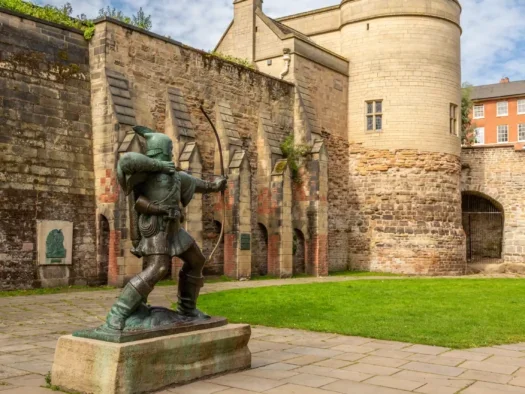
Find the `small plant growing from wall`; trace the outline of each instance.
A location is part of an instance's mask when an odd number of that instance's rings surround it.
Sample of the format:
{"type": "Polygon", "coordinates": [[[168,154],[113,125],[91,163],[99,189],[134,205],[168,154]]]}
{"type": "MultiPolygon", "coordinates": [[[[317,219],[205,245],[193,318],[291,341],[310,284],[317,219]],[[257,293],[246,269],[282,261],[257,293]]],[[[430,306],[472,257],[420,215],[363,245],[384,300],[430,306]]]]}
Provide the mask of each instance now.
{"type": "Polygon", "coordinates": [[[297,183],[301,183],[302,181],[300,174],[300,169],[304,166],[305,162],[309,159],[311,152],[312,146],[305,144],[295,144],[294,136],[293,134],[289,134],[280,146],[283,155],[286,159],[292,175],[292,180],[297,183]]]}

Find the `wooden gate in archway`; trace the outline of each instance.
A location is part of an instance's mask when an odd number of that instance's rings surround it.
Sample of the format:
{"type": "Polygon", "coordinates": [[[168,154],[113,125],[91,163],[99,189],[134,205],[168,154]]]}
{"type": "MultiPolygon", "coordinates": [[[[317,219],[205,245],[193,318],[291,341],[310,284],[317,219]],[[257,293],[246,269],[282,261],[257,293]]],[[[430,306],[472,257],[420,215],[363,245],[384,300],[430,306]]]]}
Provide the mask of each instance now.
{"type": "Polygon", "coordinates": [[[470,263],[496,263],[501,262],[503,243],[503,231],[504,223],[503,212],[490,200],[479,195],[474,194],[464,193],[462,197],[462,217],[463,225],[467,238],[467,261],[470,263]]]}

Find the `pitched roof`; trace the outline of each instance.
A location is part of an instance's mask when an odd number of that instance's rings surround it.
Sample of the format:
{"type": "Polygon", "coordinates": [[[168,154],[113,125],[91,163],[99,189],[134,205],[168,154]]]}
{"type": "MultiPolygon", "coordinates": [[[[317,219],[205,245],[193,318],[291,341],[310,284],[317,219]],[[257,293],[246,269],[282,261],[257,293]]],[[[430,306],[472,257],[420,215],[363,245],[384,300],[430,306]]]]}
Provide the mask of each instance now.
{"type": "Polygon", "coordinates": [[[340,9],[340,4],[337,4],[337,5],[325,7],[304,12],[289,15],[277,18],[278,21],[292,19],[315,14],[331,11],[338,9],[340,9]]]}
{"type": "Polygon", "coordinates": [[[485,99],[494,98],[514,96],[525,96],[525,80],[523,81],[519,81],[478,86],[474,86],[472,89],[471,100],[481,100],[485,99]]]}
{"type": "Polygon", "coordinates": [[[301,38],[308,41],[313,42],[309,37],[302,33],[292,28],[281,23],[274,19],[269,18],[282,32],[282,33],[286,35],[290,34],[295,36],[296,37],[301,38]]]}
{"type": "Polygon", "coordinates": [[[273,32],[276,36],[283,40],[290,38],[295,38],[305,42],[317,48],[322,50],[327,53],[348,62],[348,59],[340,55],[335,53],[324,47],[316,43],[309,37],[303,33],[288,26],[271,18],[264,14],[260,8],[256,8],[256,14],[273,32]]]}
{"type": "Polygon", "coordinates": [[[256,13],[259,17],[279,38],[283,39],[291,37],[296,37],[309,42],[313,43],[313,41],[307,36],[302,33],[279,22],[271,18],[264,14],[260,8],[256,8],[256,13]]]}

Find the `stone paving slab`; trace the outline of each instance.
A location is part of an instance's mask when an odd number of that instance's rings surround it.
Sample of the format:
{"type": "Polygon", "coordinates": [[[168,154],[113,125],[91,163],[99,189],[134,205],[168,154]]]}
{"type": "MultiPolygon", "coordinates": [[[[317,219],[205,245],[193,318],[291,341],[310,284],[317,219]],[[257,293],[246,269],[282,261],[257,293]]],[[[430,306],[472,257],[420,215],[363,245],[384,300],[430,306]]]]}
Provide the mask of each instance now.
{"type": "MultiPolygon", "coordinates": [[[[227,394],[258,393],[283,394],[327,394],[331,393],[378,394],[420,393],[425,394],[472,394],[525,393],[525,343],[464,350],[452,350],[447,348],[289,329],[254,327],[250,347],[253,354],[252,369],[178,387],[168,388],[158,393],[210,394],[214,393],[227,394]]],[[[52,394],[50,390],[42,388],[45,383],[45,376],[51,369],[57,339],[76,330],[98,326],[103,322],[106,312],[119,294],[119,290],[5,298],[0,299],[0,394],[52,394]]],[[[311,278],[254,282],[229,282],[206,285],[204,293],[230,289],[304,283],[358,280],[363,278],[332,277],[320,279],[311,278]]],[[[172,287],[158,287],[149,300],[158,306],[169,306],[176,300],[176,289],[172,287]]]]}

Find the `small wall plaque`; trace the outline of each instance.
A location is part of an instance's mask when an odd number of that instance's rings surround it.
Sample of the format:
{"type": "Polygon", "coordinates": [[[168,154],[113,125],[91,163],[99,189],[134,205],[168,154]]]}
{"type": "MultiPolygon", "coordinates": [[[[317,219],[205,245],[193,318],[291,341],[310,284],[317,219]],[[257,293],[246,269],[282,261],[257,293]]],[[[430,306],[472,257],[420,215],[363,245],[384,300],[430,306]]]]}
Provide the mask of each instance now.
{"type": "Polygon", "coordinates": [[[251,250],[251,235],[249,234],[241,234],[240,239],[241,250],[251,250]]]}
{"type": "Polygon", "coordinates": [[[68,265],[72,264],[73,230],[73,222],[57,221],[39,221],[37,225],[38,253],[38,261],[39,265],[54,265],[52,264],[68,265]]]}

